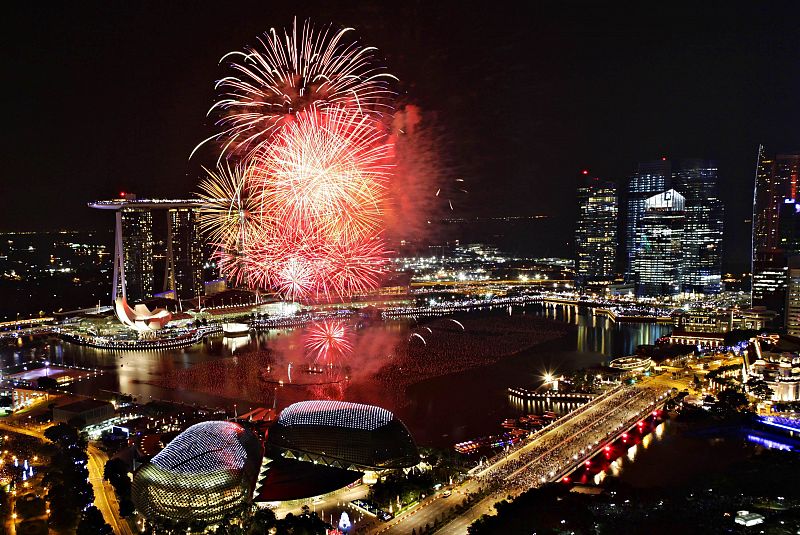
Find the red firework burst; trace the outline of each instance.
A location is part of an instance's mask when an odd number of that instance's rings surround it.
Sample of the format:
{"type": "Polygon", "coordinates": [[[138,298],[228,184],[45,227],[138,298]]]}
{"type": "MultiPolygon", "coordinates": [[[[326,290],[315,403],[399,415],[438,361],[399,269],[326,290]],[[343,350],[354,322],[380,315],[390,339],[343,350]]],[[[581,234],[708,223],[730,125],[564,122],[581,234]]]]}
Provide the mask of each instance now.
{"type": "Polygon", "coordinates": [[[305,343],[306,350],[313,356],[315,364],[328,365],[339,363],[351,353],[353,349],[350,331],[345,323],[337,320],[325,320],[312,324],[309,328],[305,343]]]}
{"type": "Polygon", "coordinates": [[[217,263],[223,275],[237,282],[260,288],[271,288],[287,299],[300,300],[310,297],[344,296],[363,293],[378,286],[386,257],[383,235],[383,220],[386,186],[391,168],[389,161],[391,147],[386,143],[385,136],[369,116],[348,114],[343,108],[321,113],[302,113],[282,130],[242,175],[245,184],[236,191],[246,191],[248,198],[237,203],[249,207],[236,217],[229,217],[230,210],[219,209],[212,213],[220,223],[212,228],[218,237],[217,263]]]}
{"type": "Polygon", "coordinates": [[[272,142],[271,138],[294,114],[305,111],[318,112],[333,108],[346,108],[350,113],[367,114],[379,118],[384,114],[391,114],[396,77],[390,74],[378,59],[377,48],[363,46],[354,38],[352,27],[336,31],[330,26],[317,28],[307,20],[300,28],[295,20],[292,27],[281,32],[272,29],[259,38],[257,46],[226,54],[221,60],[232,72],[214,85],[219,95],[208,114],[215,117],[222,131],[202,142],[198,147],[211,140],[218,140],[223,144],[220,159],[226,154],[252,154],[272,142]]]}

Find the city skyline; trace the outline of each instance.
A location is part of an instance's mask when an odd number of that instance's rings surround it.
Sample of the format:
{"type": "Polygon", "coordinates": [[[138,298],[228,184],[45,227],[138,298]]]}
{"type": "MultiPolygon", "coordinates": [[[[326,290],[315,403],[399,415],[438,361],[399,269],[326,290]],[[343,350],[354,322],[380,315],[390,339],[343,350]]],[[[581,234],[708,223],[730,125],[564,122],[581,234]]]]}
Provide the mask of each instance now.
{"type": "MultiPolygon", "coordinates": [[[[619,181],[630,175],[637,161],[694,156],[715,159],[726,185],[720,191],[726,208],[726,266],[737,269],[748,264],[749,208],[757,148],[761,142],[779,152],[794,151],[800,143],[792,125],[796,123],[797,109],[790,99],[798,74],[779,67],[787,62],[792,30],[786,26],[797,6],[786,4],[775,10],[741,1],[722,13],[705,6],[649,13],[640,8],[584,6],[548,6],[515,22],[492,11],[463,13],[449,4],[434,6],[410,3],[386,13],[379,5],[323,7],[311,4],[295,13],[281,7],[247,21],[200,6],[185,19],[172,7],[107,11],[82,7],[39,11],[33,7],[14,10],[21,33],[39,18],[45,27],[50,16],[71,21],[74,32],[14,36],[13,69],[26,75],[34,62],[39,70],[52,69],[67,91],[54,96],[37,76],[28,76],[22,103],[46,97],[61,111],[50,119],[52,168],[31,156],[31,135],[40,113],[36,105],[26,106],[27,114],[11,113],[11,129],[22,134],[11,142],[8,174],[28,177],[29,191],[46,210],[35,221],[22,217],[24,203],[4,204],[0,221],[2,230],[100,227],[98,216],[80,208],[86,198],[105,198],[125,189],[156,197],[185,196],[194,192],[202,160],[188,161],[189,151],[210,132],[202,117],[212,98],[211,80],[222,75],[217,63],[222,54],[254,39],[266,27],[287,24],[294,15],[348,22],[366,42],[374,43],[401,80],[401,98],[419,107],[442,141],[441,157],[452,177],[464,178],[468,194],[453,197],[454,210],[443,216],[518,215],[541,213],[556,217],[572,214],[575,171],[587,167],[597,176],[619,181]],[[97,109],[114,111],[72,117],[77,109],[62,105],[62,98],[76,99],[94,72],[103,73],[102,92],[93,92],[97,109]],[[446,38],[428,30],[453,17],[453,30],[446,38]],[[142,42],[136,35],[144,26],[158,37],[142,42]],[[468,123],[462,118],[464,109],[483,110],[468,123]],[[472,88],[453,99],[446,96],[455,86],[472,88]],[[428,52],[425,64],[413,61],[420,49],[428,52]],[[200,32],[208,37],[201,48],[193,46],[200,32]],[[235,32],[213,31],[230,21],[235,32]],[[475,106],[492,94],[493,107],[475,106]],[[670,83],[662,87],[651,82],[666,76],[670,83]],[[624,75],[628,89],[614,82],[624,75]],[[613,118],[604,111],[609,105],[616,110],[613,118]]],[[[561,238],[567,255],[572,232],[564,229],[561,238]]]]}
{"type": "Polygon", "coordinates": [[[11,12],[5,170],[8,186],[0,207],[0,532],[87,535],[419,535],[735,533],[756,525],[763,532],[800,532],[800,137],[799,123],[800,4],[743,0],[693,5],[559,1],[474,5],[462,2],[319,0],[273,5],[256,2],[101,3],[14,5],[11,12]]]}

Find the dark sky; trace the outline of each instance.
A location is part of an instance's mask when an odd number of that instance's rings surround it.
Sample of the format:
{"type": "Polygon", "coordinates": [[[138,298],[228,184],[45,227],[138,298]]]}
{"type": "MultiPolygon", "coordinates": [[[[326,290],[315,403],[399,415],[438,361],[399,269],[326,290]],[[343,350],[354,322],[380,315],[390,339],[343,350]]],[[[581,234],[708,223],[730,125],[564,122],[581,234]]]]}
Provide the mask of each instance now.
{"type": "Polygon", "coordinates": [[[213,99],[213,83],[222,73],[217,61],[224,53],[252,43],[261,31],[290,24],[293,16],[355,27],[363,42],[379,47],[391,71],[400,77],[405,98],[438,118],[443,136],[442,149],[471,192],[456,215],[572,214],[579,169],[587,168],[601,177],[620,179],[628,176],[636,161],[661,157],[703,157],[717,159],[727,213],[726,248],[728,266],[746,262],[749,244],[749,219],[756,150],[761,142],[771,151],[800,150],[800,2],[566,2],[462,2],[425,1],[340,3],[332,0],[317,2],[17,2],[5,7],[3,40],[4,132],[0,230],[103,227],[110,224],[107,215],[86,209],[86,200],[109,197],[122,189],[155,196],[184,196],[195,189],[201,161],[187,160],[192,147],[211,132],[204,116],[213,99]]]}

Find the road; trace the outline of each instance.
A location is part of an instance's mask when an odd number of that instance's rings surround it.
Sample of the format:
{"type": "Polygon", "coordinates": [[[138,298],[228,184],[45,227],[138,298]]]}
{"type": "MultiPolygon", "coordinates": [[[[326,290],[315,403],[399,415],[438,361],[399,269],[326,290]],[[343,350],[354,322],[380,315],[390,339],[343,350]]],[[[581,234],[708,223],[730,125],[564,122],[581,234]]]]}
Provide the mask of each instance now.
{"type": "MultiPolygon", "coordinates": [[[[450,509],[463,500],[467,493],[476,493],[480,485],[492,485],[498,489],[451,522],[439,529],[437,533],[457,535],[463,535],[474,520],[483,514],[494,514],[493,504],[510,494],[514,495],[552,480],[557,474],[625,425],[650,410],[656,385],[648,381],[633,389],[621,389],[596,399],[565,417],[549,428],[539,433],[524,445],[475,472],[475,477],[458,486],[451,497],[445,498],[435,495],[422,502],[418,508],[402,515],[383,525],[376,526],[370,533],[392,535],[408,535],[414,529],[418,530],[428,524],[433,526],[437,519],[442,520],[450,509]]],[[[664,390],[663,385],[659,384],[658,391],[664,390]]]]}
{"type": "MultiPolygon", "coordinates": [[[[111,525],[116,535],[134,535],[127,522],[118,515],[119,510],[114,491],[108,483],[103,480],[104,465],[107,459],[105,453],[90,444],[87,450],[88,460],[87,467],[89,471],[89,480],[93,487],[95,495],[94,505],[100,510],[107,523],[111,525]]],[[[48,441],[40,428],[29,428],[12,426],[0,421],[0,428],[14,432],[34,437],[44,441],[48,441]]]]}

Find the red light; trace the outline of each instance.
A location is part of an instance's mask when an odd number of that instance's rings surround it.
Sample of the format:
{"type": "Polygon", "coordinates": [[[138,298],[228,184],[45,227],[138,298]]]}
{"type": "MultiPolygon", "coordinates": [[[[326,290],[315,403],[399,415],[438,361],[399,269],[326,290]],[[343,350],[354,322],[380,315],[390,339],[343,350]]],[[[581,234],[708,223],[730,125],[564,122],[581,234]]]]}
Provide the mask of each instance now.
{"type": "Polygon", "coordinates": [[[604,447],[605,451],[609,451],[611,450],[610,445],[609,447],[608,445],[604,447]]]}
{"type": "Polygon", "coordinates": [[[121,194],[120,195],[121,197],[125,197],[126,193],[123,191],[119,193],[121,194]]]}
{"type": "Polygon", "coordinates": [[[627,439],[627,435],[628,437],[627,433],[623,433],[622,436],[623,439],[627,439]]]}
{"type": "Polygon", "coordinates": [[[568,483],[570,480],[570,478],[568,477],[564,477],[563,480],[563,482],[568,483]]]}
{"type": "Polygon", "coordinates": [[[588,459],[585,463],[586,466],[590,466],[591,464],[591,463],[588,459]]]}
{"type": "Polygon", "coordinates": [[[644,424],[644,422],[643,421],[639,421],[638,424],[639,426],[643,426],[644,424]]]}
{"type": "Polygon", "coordinates": [[[661,159],[662,161],[666,161],[667,158],[666,157],[662,157],[661,159]]]}
{"type": "Polygon", "coordinates": [[[585,169],[582,172],[583,175],[588,175],[589,173],[589,171],[585,169]]]}

